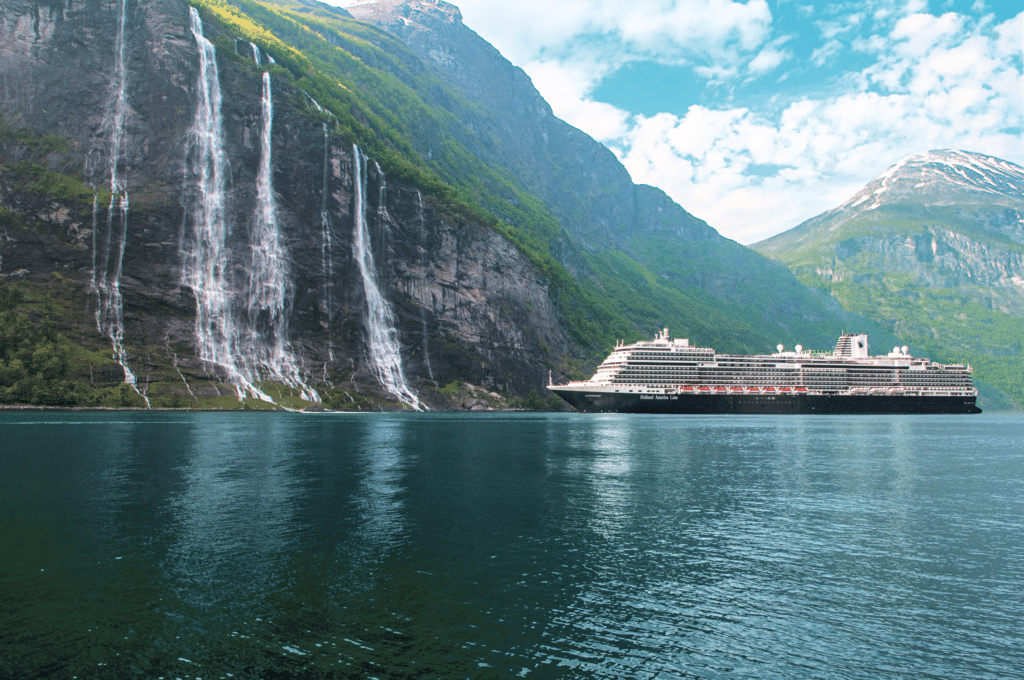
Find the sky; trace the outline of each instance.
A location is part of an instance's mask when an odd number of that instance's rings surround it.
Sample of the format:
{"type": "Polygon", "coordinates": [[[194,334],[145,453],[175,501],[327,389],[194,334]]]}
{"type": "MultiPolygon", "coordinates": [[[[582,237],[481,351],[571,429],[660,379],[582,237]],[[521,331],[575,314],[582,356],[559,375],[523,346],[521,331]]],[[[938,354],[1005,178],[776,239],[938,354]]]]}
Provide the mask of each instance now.
{"type": "MultiPolygon", "coordinates": [[[[527,73],[555,114],[612,149],[637,183],[654,185],[727,237],[750,245],[839,205],[892,165],[909,156],[935,149],[956,149],[996,156],[1024,166],[1024,14],[1019,0],[999,2],[947,0],[860,0],[855,1],[727,0],[455,0],[466,24],[527,73]]],[[[330,0],[335,5],[355,4],[350,0],[330,0]]]]}

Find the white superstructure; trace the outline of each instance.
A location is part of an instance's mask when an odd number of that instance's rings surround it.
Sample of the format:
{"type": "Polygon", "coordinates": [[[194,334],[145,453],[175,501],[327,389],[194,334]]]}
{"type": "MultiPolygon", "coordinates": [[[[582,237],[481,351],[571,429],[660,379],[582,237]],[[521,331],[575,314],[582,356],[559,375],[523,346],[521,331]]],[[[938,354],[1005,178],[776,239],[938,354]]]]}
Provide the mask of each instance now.
{"type": "Polygon", "coordinates": [[[831,395],[885,395],[975,397],[977,392],[973,385],[971,367],[957,364],[945,365],[909,355],[907,347],[895,348],[885,356],[869,356],[867,335],[843,334],[832,352],[807,351],[798,345],[788,352],[780,344],[776,353],[759,355],[718,354],[713,349],[692,346],[687,339],[671,339],[666,328],[652,340],[617,345],[589,380],[558,386],[560,390],[652,394],[690,393],[699,394],[750,394],[781,393],[831,395]]]}

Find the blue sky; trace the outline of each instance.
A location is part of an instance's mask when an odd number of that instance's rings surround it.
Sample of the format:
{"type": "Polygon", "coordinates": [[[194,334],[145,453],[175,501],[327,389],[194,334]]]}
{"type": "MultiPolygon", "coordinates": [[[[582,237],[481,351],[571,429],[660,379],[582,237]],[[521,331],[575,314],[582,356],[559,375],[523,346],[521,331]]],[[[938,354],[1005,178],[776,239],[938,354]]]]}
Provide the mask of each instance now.
{"type": "Polygon", "coordinates": [[[636,182],[653,184],[729,238],[748,244],[788,229],[842,202],[891,165],[908,156],[933,149],[953,148],[993,155],[1024,165],[1024,65],[1024,13],[1017,2],[882,0],[840,2],[684,0],[456,0],[466,24],[526,71],[559,116],[614,150],[636,182]]]}

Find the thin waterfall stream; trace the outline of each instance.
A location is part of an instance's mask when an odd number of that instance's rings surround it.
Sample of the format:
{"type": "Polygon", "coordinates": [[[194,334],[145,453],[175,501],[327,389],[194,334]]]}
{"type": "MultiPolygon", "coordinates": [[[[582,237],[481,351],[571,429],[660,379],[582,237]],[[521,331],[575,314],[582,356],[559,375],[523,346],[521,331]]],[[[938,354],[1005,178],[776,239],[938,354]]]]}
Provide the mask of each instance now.
{"type": "Polygon", "coordinates": [[[120,287],[125,251],[130,203],[126,178],[122,176],[121,159],[124,152],[128,111],[127,95],[126,30],[127,0],[120,0],[118,7],[118,20],[115,41],[115,65],[109,101],[103,127],[109,135],[109,154],[110,196],[101,255],[97,257],[98,206],[99,196],[94,193],[93,218],[93,265],[91,287],[97,298],[96,319],[97,330],[110,339],[114,358],[122,368],[125,382],[150,405],[148,397],[138,388],[136,376],[128,364],[128,356],[124,346],[123,302],[120,287]]]}
{"type": "MultiPolygon", "coordinates": [[[[330,213],[328,204],[329,188],[330,144],[329,129],[327,123],[323,123],[324,147],[322,185],[321,224],[321,255],[323,290],[323,297],[328,335],[328,353],[329,361],[333,362],[333,287],[334,283],[332,242],[330,213]]],[[[326,378],[326,363],[324,369],[326,378]]]]}
{"type": "MultiPolygon", "coordinates": [[[[391,307],[379,288],[366,217],[365,158],[357,146],[353,145],[353,173],[354,195],[353,218],[354,225],[353,251],[363,282],[366,302],[365,315],[369,356],[375,373],[382,386],[402,403],[416,410],[426,410],[415,393],[409,388],[404,375],[398,338],[391,307]]],[[[386,212],[384,206],[378,206],[378,215],[383,216],[386,212]]],[[[381,197],[383,198],[383,172],[382,177],[381,197]]]]}
{"type": "Polygon", "coordinates": [[[251,238],[251,258],[249,271],[247,344],[244,361],[250,366],[250,375],[257,376],[262,371],[272,378],[299,389],[304,400],[319,401],[318,394],[303,382],[293,353],[286,340],[288,332],[289,293],[286,254],[281,242],[273,184],[272,144],[273,102],[270,72],[264,71],[263,76],[263,91],[261,113],[261,156],[257,182],[257,205],[251,238]]]}
{"type": "Polygon", "coordinates": [[[197,81],[197,106],[190,134],[189,165],[197,195],[191,210],[193,233],[184,240],[182,278],[181,283],[192,291],[196,301],[195,337],[199,358],[209,366],[219,368],[233,386],[240,401],[247,394],[270,401],[243,373],[236,364],[233,348],[238,341],[239,331],[232,309],[232,295],[231,291],[226,194],[227,160],[224,147],[224,135],[221,109],[222,103],[215,48],[203,35],[202,21],[196,8],[190,7],[191,29],[199,49],[199,73],[197,81]]]}

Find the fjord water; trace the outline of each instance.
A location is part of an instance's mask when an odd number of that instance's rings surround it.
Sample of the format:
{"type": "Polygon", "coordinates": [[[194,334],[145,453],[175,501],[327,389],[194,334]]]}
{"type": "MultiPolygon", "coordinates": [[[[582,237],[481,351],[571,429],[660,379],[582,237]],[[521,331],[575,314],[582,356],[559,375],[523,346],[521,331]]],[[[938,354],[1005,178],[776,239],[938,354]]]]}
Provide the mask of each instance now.
{"type": "Polygon", "coordinates": [[[3,412],[0,426],[0,677],[279,678],[283,677],[932,678],[1022,678],[1024,597],[1024,415],[881,417],[663,417],[514,414],[55,413],[3,412]]]}

